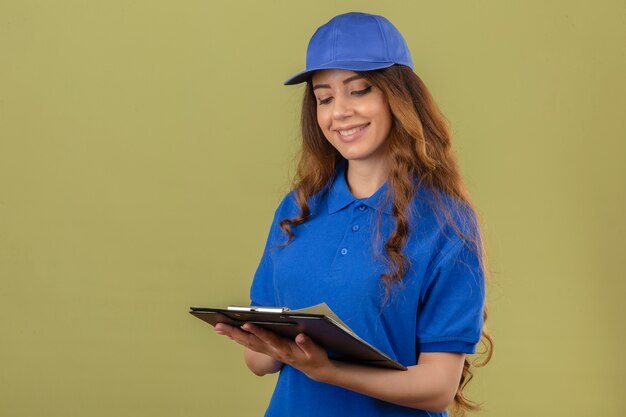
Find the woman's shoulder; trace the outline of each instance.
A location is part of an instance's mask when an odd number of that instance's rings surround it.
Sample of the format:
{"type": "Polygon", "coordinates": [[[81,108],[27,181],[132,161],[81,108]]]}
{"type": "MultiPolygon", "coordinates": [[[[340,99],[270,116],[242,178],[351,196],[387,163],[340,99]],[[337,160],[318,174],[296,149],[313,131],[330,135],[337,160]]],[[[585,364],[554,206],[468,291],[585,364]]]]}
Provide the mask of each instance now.
{"type": "Polygon", "coordinates": [[[296,194],[296,190],[292,189],[283,196],[275,211],[275,218],[279,218],[292,217],[298,214],[299,209],[298,208],[299,206],[297,200],[296,194]]]}
{"type": "Polygon", "coordinates": [[[441,189],[431,185],[425,184],[421,184],[417,190],[411,206],[412,214],[416,216],[423,221],[428,220],[434,224],[436,224],[441,231],[447,234],[457,235],[460,230],[464,235],[475,236],[479,231],[477,214],[471,203],[459,197],[450,194],[441,189]]]}
{"type": "MultiPolygon", "coordinates": [[[[278,206],[275,215],[282,218],[294,217],[299,216],[301,208],[298,199],[299,188],[294,188],[285,194],[278,206]]],[[[324,200],[327,196],[327,187],[326,187],[315,194],[308,196],[306,200],[309,210],[312,215],[316,215],[319,209],[324,206],[324,200]]]]}

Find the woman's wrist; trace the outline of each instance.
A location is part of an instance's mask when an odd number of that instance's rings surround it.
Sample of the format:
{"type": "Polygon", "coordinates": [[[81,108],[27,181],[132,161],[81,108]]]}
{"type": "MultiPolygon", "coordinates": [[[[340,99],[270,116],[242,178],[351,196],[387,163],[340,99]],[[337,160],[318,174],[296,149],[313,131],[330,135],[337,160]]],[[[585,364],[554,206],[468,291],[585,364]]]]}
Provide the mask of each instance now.
{"type": "Polygon", "coordinates": [[[339,369],[338,362],[330,359],[324,366],[318,367],[311,371],[307,374],[310,378],[318,382],[320,382],[332,384],[339,369]]]}

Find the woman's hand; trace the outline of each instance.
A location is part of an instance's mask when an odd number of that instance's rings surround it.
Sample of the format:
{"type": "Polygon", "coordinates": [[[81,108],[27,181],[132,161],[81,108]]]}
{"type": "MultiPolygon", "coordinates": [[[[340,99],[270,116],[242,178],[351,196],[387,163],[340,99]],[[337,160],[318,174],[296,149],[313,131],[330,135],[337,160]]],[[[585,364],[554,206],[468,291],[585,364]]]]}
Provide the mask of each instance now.
{"type": "Polygon", "coordinates": [[[465,357],[464,353],[442,352],[421,352],[417,365],[409,366],[406,372],[389,369],[330,360],[325,351],[304,334],[298,334],[294,341],[279,336],[272,332],[250,324],[243,325],[244,330],[223,324],[219,324],[214,327],[218,334],[227,336],[256,354],[264,358],[271,358],[276,361],[272,364],[259,365],[258,369],[265,369],[258,374],[264,374],[270,368],[272,373],[279,369],[274,364],[286,363],[298,369],[314,380],[338,386],[385,401],[408,407],[439,412],[444,412],[451,402],[458,388],[465,357]]]}
{"type": "Polygon", "coordinates": [[[313,342],[310,337],[302,333],[298,334],[294,341],[280,336],[270,331],[248,323],[244,324],[241,329],[220,322],[214,327],[217,333],[228,337],[243,346],[256,352],[264,354],[276,360],[298,369],[314,380],[322,380],[328,373],[332,372],[334,365],[323,348],[313,342]]]}

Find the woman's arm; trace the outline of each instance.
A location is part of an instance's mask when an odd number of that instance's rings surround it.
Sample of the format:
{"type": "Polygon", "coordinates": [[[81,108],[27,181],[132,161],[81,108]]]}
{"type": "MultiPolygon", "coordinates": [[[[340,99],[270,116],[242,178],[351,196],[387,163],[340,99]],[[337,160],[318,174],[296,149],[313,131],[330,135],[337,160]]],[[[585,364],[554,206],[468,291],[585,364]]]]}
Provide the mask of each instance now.
{"type": "MultiPolygon", "coordinates": [[[[314,343],[310,338],[303,334],[298,335],[294,341],[279,336],[262,328],[248,324],[244,325],[244,330],[234,327],[220,324],[215,327],[217,332],[228,337],[252,351],[263,356],[251,356],[253,364],[257,365],[264,361],[257,358],[266,357],[280,363],[286,363],[298,369],[314,380],[335,385],[389,402],[408,407],[443,412],[453,399],[458,387],[464,362],[465,354],[441,352],[421,354],[417,365],[409,367],[408,372],[351,364],[330,360],[324,349],[314,343]]],[[[272,362],[268,360],[264,365],[269,369],[272,362]]],[[[260,364],[258,369],[249,368],[254,372],[264,368],[260,364]]]]}
{"type": "Polygon", "coordinates": [[[331,361],[334,366],[320,374],[319,381],[332,384],[389,402],[408,407],[440,412],[445,411],[452,401],[457,390],[465,357],[464,353],[434,352],[421,354],[417,365],[408,367],[408,371],[404,372],[395,370],[356,365],[337,361],[331,361]]]}
{"type": "Polygon", "coordinates": [[[249,369],[257,376],[263,376],[267,374],[275,373],[282,369],[283,363],[265,354],[257,352],[246,347],[244,351],[244,359],[249,369]]]}

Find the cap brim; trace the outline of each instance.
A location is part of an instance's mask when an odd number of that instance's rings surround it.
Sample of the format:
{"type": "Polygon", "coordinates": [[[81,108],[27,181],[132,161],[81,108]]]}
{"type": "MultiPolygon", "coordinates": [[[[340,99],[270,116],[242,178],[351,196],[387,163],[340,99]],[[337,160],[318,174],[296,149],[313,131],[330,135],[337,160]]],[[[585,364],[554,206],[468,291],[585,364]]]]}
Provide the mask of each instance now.
{"type": "Polygon", "coordinates": [[[309,69],[299,73],[285,81],[283,85],[295,85],[307,81],[315,71],[327,69],[339,69],[357,71],[367,71],[385,68],[392,66],[395,62],[372,62],[350,61],[343,61],[339,62],[334,62],[309,69]]]}

